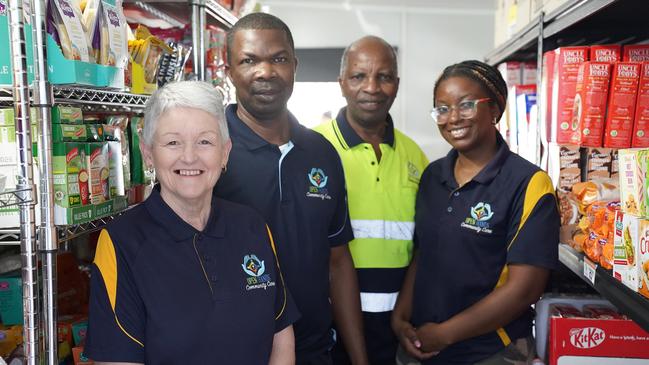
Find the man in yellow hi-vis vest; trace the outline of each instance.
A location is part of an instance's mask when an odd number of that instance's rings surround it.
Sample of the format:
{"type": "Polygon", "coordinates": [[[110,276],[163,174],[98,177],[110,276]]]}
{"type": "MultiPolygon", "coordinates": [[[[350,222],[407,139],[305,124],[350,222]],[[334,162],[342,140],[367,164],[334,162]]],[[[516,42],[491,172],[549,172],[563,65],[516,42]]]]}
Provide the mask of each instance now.
{"type": "MultiPolygon", "coordinates": [[[[368,355],[373,365],[394,364],[398,341],[391,330],[390,316],[405,274],[412,256],[415,206],[415,199],[421,174],[429,161],[416,143],[395,128],[389,110],[397,94],[399,82],[396,52],[385,40],[372,36],[366,36],[352,43],[343,53],[339,81],[342,93],[347,101],[347,106],[342,108],[335,119],[324,123],[315,128],[331,142],[341,157],[346,180],[351,223],[355,238],[349,245],[358,275],[368,355]]],[[[339,338],[333,352],[334,364],[350,363],[339,338]]]]}

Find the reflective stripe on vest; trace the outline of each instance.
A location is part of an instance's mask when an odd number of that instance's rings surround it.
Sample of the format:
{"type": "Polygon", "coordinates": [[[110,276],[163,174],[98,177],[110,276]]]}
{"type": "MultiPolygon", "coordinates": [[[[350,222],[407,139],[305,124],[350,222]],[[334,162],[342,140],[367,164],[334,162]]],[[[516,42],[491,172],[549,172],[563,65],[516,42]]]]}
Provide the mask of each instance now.
{"type": "Polygon", "coordinates": [[[399,293],[398,292],[390,293],[378,293],[360,292],[361,307],[363,312],[379,313],[384,312],[392,311],[394,307],[399,293]]]}
{"type": "Polygon", "coordinates": [[[414,232],[414,222],[395,221],[375,220],[366,220],[352,219],[351,223],[355,239],[366,238],[376,238],[392,240],[412,240],[414,232]]]}

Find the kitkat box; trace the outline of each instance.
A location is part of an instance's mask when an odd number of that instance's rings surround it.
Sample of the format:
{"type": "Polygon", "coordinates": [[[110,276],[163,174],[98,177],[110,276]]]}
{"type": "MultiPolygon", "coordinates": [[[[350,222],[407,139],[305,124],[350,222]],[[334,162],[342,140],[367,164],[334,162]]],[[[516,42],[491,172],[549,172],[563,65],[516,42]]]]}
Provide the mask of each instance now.
{"type": "Polygon", "coordinates": [[[614,148],[627,148],[631,146],[631,139],[633,132],[634,117],[636,105],[636,100],[641,68],[641,64],[633,62],[619,62],[614,64],[609,94],[607,115],[604,139],[604,146],[614,148]]]}
{"type": "Polygon", "coordinates": [[[599,365],[639,364],[648,362],[638,359],[649,359],[649,334],[631,320],[625,319],[570,318],[553,316],[550,320],[549,351],[549,365],[580,364],[599,365]]]}
{"type": "Polygon", "coordinates": [[[632,147],[649,147],[649,63],[643,63],[640,78],[638,92],[636,102],[635,118],[632,141],[632,147]]]}
{"type": "Polygon", "coordinates": [[[605,62],[612,63],[616,62],[621,61],[621,46],[613,44],[614,45],[594,45],[590,46],[590,60],[597,62],[605,62]]]}
{"type": "Polygon", "coordinates": [[[625,45],[623,48],[623,62],[649,62],[649,44],[643,44],[641,45],[625,45]]]}
{"type": "Polygon", "coordinates": [[[578,47],[563,47],[555,49],[555,61],[552,96],[552,115],[553,131],[556,127],[556,142],[560,144],[566,143],[570,143],[574,140],[573,135],[577,129],[577,125],[573,125],[572,112],[576,92],[577,80],[580,65],[584,62],[588,61],[589,51],[589,47],[585,46],[578,47]]]}
{"type": "Polygon", "coordinates": [[[577,126],[576,130],[572,135],[572,143],[588,147],[600,147],[602,146],[607,99],[609,87],[611,64],[604,62],[597,62],[587,61],[580,65],[577,81],[576,92],[572,113],[573,122],[570,126],[577,126]]]}

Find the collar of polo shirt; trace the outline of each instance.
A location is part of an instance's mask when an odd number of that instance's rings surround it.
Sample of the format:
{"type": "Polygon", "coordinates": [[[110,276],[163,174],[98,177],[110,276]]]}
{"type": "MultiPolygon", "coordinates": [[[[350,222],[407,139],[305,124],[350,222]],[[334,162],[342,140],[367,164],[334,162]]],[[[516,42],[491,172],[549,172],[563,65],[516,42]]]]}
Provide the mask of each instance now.
{"type": "MultiPolygon", "coordinates": [[[[343,107],[339,112],[336,118],[336,122],[348,148],[352,148],[364,142],[358,134],[354,131],[346,117],[346,112],[347,108],[343,107]]],[[[394,128],[394,124],[391,116],[388,113],[387,120],[387,125],[383,141],[383,143],[390,145],[393,149],[395,147],[394,128]]]]}

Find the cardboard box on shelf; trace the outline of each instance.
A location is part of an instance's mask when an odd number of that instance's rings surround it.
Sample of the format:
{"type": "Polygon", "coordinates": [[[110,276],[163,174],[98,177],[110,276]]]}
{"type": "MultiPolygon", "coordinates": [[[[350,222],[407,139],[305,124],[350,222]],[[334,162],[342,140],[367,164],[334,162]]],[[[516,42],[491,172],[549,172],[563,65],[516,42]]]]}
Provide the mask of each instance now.
{"type": "Polygon", "coordinates": [[[53,106],[51,110],[51,115],[52,123],[57,124],[84,124],[82,109],[78,107],[62,106],[53,106]]]}
{"type": "Polygon", "coordinates": [[[606,116],[606,108],[609,86],[611,65],[608,63],[587,61],[580,65],[577,79],[576,92],[572,113],[572,126],[577,125],[576,133],[571,134],[572,143],[578,144],[589,147],[598,147],[602,146],[603,140],[604,124],[606,116]]]}
{"type": "Polygon", "coordinates": [[[550,147],[549,169],[548,171],[555,187],[562,192],[570,192],[574,184],[581,181],[581,159],[579,146],[573,145],[558,145],[554,143],[550,143],[549,147],[550,147]]]}
{"type": "Polygon", "coordinates": [[[573,123],[572,119],[572,112],[576,90],[579,68],[582,63],[588,60],[589,47],[585,46],[578,47],[562,47],[555,50],[555,59],[552,93],[552,127],[556,132],[556,142],[560,144],[569,144],[573,140],[573,134],[576,133],[578,126],[573,123]]]}
{"type": "Polygon", "coordinates": [[[632,137],[637,94],[641,68],[641,63],[625,62],[619,62],[614,64],[611,79],[611,84],[609,94],[606,123],[604,139],[604,147],[627,148],[631,146],[631,141],[632,137]]]}
{"type": "Polygon", "coordinates": [[[646,181],[647,165],[649,158],[649,150],[643,149],[622,149],[618,151],[619,161],[619,182],[621,210],[626,213],[638,216],[647,216],[647,196],[645,188],[646,181]]]}
{"type": "Polygon", "coordinates": [[[636,216],[618,211],[616,213],[614,233],[614,250],[613,277],[620,281],[632,290],[638,292],[638,283],[637,260],[639,249],[639,238],[638,233],[640,218],[636,216]]]}
{"type": "Polygon", "coordinates": [[[611,170],[611,149],[598,147],[589,147],[583,149],[585,161],[584,167],[586,165],[585,171],[586,175],[584,180],[587,181],[604,178],[609,178],[611,170]]]}
{"type": "Polygon", "coordinates": [[[65,142],[67,143],[53,143],[52,169],[54,185],[54,204],[65,208],[86,205],[90,204],[88,183],[89,179],[85,147],[83,143],[65,142]]]}
{"type": "Polygon", "coordinates": [[[610,45],[594,45],[590,46],[590,61],[614,63],[615,62],[621,61],[621,46],[616,44],[612,44],[610,45]]]}
{"type": "Polygon", "coordinates": [[[623,62],[649,62],[649,44],[639,44],[637,45],[625,45],[623,48],[623,62]]]}
{"type": "Polygon", "coordinates": [[[537,80],[537,63],[528,61],[523,63],[521,68],[522,72],[521,80],[523,84],[535,84],[536,86],[537,80]]]}
{"type": "Polygon", "coordinates": [[[522,72],[521,68],[523,63],[516,61],[507,61],[509,62],[504,62],[498,65],[498,69],[505,80],[508,87],[512,87],[513,86],[522,84],[522,72]]]}
{"type": "Polygon", "coordinates": [[[561,318],[552,316],[550,320],[549,355],[549,365],[574,364],[609,365],[616,364],[643,364],[648,360],[633,363],[632,359],[649,359],[649,334],[631,320],[625,319],[561,318]]]}
{"type": "Polygon", "coordinates": [[[646,62],[642,65],[636,102],[635,118],[633,130],[632,147],[649,147],[649,62],[646,62]]]}

